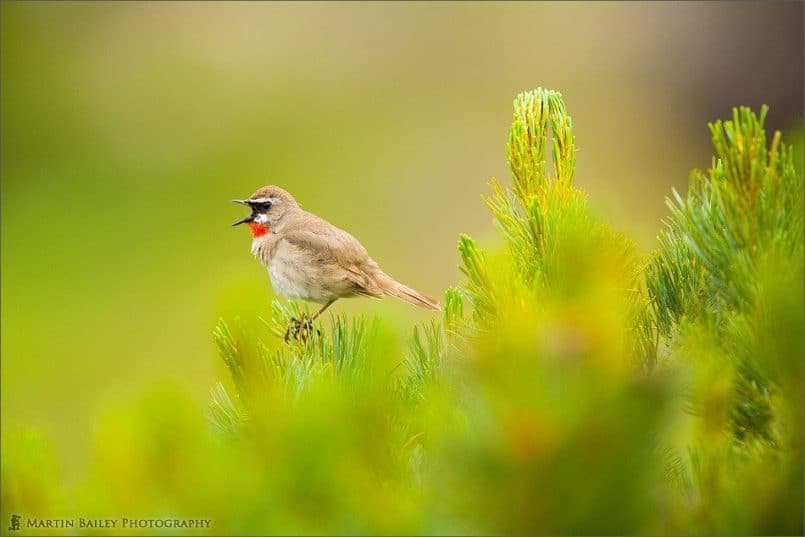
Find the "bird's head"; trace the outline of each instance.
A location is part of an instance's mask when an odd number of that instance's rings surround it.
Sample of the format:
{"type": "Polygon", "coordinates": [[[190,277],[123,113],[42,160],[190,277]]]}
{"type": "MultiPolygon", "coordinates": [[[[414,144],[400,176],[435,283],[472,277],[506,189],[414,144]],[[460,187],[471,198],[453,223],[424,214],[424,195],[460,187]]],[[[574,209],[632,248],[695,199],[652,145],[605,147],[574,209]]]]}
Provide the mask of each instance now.
{"type": "Polygon", "coordinates": [[[289,215],[294,213],[300,208],[291,194],[276,186],[266,186],[259,189],[247,199],[231,201],[251,207],[251,214],[233,223],[232,225],[248,224],[255,239],[278,229],[289,215]]]}

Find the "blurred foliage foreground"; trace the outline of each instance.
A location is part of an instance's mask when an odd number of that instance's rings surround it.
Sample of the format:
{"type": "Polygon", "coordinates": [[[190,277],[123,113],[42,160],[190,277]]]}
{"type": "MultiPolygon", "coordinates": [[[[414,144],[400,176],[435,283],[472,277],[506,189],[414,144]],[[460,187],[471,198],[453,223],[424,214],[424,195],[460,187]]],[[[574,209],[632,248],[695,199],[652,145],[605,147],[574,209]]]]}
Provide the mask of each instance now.
{"type": "Polygon", "coordinates": [[[735,110],[731,120],[710,125],[716,155],[708,172],[694,171],[686,197],[675,193],[669,203],[672,214],[657,251],[648,256],[591,214],[584,193],[572,185],[575,152],[571,121],[558,92],[539,89],[518,95],[507,150],[514,188],[493,181],[487,202],[507,243],[504,251],[483,251],[470,236],[459,238],[464,283],[445,292],[443,318],[415,328],[407,347],[401,348],[392,329],[378,319],[331,317],[317,337],[283,346],[280,336],[301,305],[275,303],[273,319],[257,330],[237,320],[220,323],[213,336],[232,378],[213,387],[208,417],[171,391],[152,391],[135,409],[112,414],[100,426],[92,467],[76,486],[60,487],[54,464],[36,437],[18,437],[3,451],[3,515],[108,517],[131,516],[200,517],[213,519],[209,533],[582,534],[640,533],[803,534],[803,177],[778,132],[768,141],[763,126],[766,111],[735,110]]]}

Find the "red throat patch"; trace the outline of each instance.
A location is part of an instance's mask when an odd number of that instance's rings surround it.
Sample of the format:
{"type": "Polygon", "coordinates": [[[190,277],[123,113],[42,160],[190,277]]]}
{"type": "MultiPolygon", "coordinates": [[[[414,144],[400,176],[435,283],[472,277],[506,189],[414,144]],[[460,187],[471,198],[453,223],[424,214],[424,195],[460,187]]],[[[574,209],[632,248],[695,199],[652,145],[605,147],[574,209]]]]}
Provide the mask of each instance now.
{"type": "Polygon", "coordinates": [[[248,224],[251,230],[253,238],[257,238],[265,235],[269,233],[269,228],[267,224],[254,222],[249,222],[248,224]]]}

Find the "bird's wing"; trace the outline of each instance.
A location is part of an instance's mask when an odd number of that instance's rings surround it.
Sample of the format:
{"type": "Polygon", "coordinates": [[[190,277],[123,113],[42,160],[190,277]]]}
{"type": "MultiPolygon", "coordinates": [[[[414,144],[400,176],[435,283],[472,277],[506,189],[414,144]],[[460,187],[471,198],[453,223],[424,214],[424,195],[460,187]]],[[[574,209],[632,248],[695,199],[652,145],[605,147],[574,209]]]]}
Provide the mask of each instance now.
{"type": "Polygon", "coordinates": [[[323,225],[316,225],[294,230],[283,234],[282,238],[294,246],[310,255],[321,264],[331,264],[342,270],[345,278],[354,284],[354,292],[368,296],[379,297],[384,294],[373,278],[373,274],[379,270],[377,263],[372,260],[363,246],[353,236],[342,230],[322,221],[323,225]]]}

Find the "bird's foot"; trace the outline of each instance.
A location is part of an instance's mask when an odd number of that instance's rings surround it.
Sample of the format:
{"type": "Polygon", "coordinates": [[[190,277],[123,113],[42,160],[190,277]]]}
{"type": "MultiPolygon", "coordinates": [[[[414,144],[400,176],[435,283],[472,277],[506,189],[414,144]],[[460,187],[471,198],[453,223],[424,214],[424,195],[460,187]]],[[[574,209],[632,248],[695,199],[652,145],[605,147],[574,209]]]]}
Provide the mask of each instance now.
{"type": "MultiPolygon", "coordinates": [[[[283,338],[285,343],[288,343],[289,339],[300,340],[300,338],[304,344],[313,334],[314,330],[313,321],[306,316],[302,316],[301,319],[291,318],[291,323],[287,329],[283,338]]],[[[317,335],[321,335],[320,330],[315,329],[317,335]]]]}

